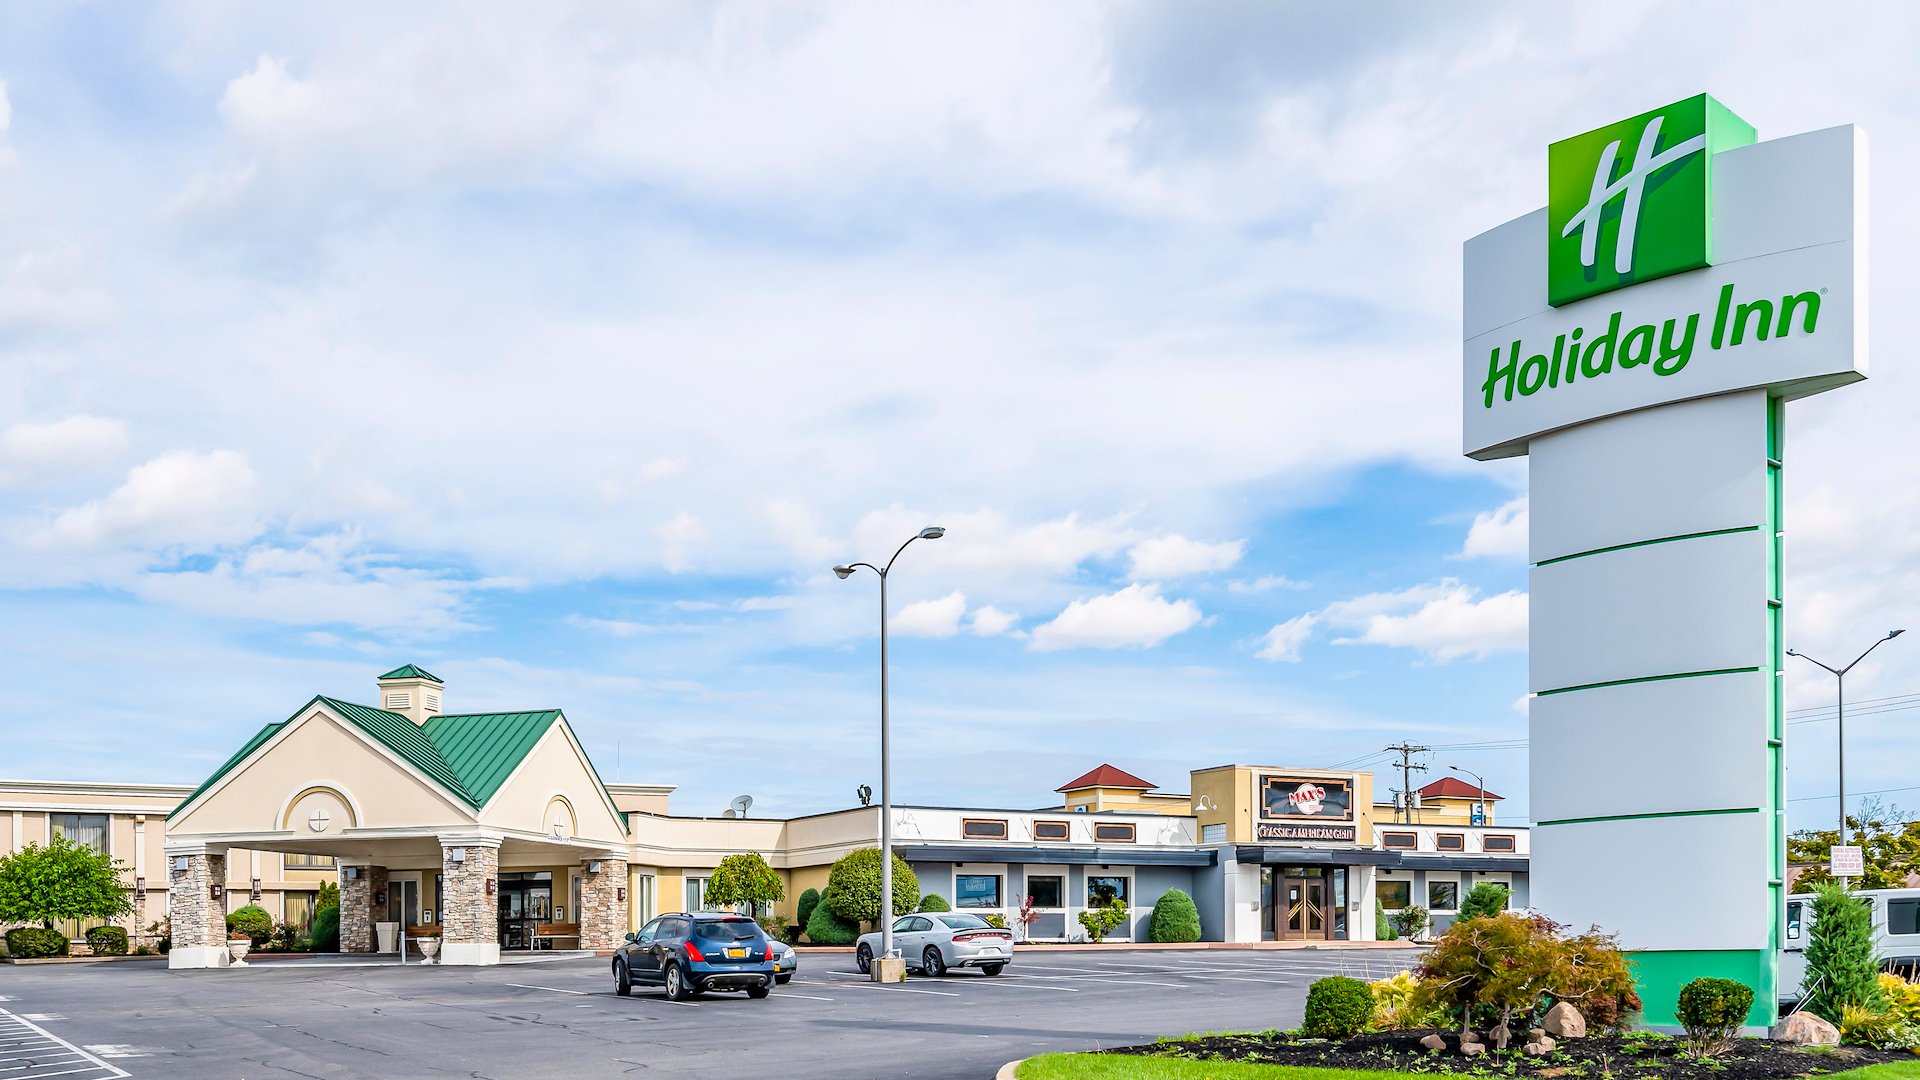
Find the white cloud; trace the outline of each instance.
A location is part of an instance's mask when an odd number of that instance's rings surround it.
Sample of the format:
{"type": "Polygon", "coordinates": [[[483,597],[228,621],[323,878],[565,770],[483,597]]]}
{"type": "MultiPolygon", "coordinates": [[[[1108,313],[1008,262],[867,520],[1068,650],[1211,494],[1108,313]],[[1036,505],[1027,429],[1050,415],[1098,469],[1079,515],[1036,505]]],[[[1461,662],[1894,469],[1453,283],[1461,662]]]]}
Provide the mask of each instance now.
{"type": "Polygon", "coordinates": [[[893,615],[890,624],[891,632],[901,636],[941,638],[954,636],[960,630],[960,621],[966,611],[966,598],[962,592],[956,591],[940,598],[908,604],[893,615]]]}
{"type": "Polygon", "coordinates": [[[1235,594],[1254,595],[1261,594],[1275,590],[1295,590],[1308,588],[1308,583],[1294,581],[1284,576],[1276,575],[1265,575],[1249,580],[1236,580],[1228,583],[1228,589],[1235,594]]]}
{"type": "Polygon", "coordinates": [[[1241,559],[1247,547],[1246,540],[1211,542],[1191,540],[1179,534],[1142,540],[1129,550],[1130,576],[1136,580],[1159,580],[1229,569],[1241,559]]]}
{"type": "Polygon", "coordinates": [[[1261,659],[1294,663],[1299,661],[1301,648],[1311,636],[1318,621],[1316,615],[1309,613],[1294,617],[1272,627],[1262,639],[1262,646],[1256,655],[1261,659]]]}
{"type": "Polygon", "coordinates": [[[4,136],[9,131],[12,117],[12,109],[5,79],[0,79],[0,136],[4,136]]]}
{"type": "Polygon", "coordinates": [[[1074,601],[1051,621],[1033,630],[1030,647],[1039,652],[1078,648],[1150,648],[1200,623],[1203,617],[1196,603],[1187,599],[1174,601],[1163,598],[1157,585],[1133,584],[1113,593],[1074,601]]]}
{"type": "Polygon", "coordinates": [[[1020,632],[1015,629],[1020,617],[1015,614],[1002,611],[992,605],[986,605],[974,610],[969,618],[968,629],[974,636],[991,637],[1012,634],[1019,635],[1020,632]]]}
{"type": "Polygon", "coordinates": [[[127,426],[123,420],[77,415],[60,420],[42,423],[19,423],[0,431],[0,484],[40,474],[96,467],[110,463],[125,452],[128,442],[127,426]]]}
{"type": "Polygon", "coordinates": [[[1460,552],[1461,558],[1525,558],[1529,542],[1529,521],[1528,498],[1522,495],[1493,510],[1477,513],[1460,552]]]}
{"type": "Polygon", "coordinates": [[[661,563],[668,572],[676,574],[684,573],[694,568],[694,557],[710,534],[701,520],[688,512],[681,511],[655,531],[661,539],[661,563]]]}
{"type": "Polygon", "coordinates": [[[258,481],[244,454],[223,450],[202,454],[183,451],[170,453],[133,468],[122,485],[105,498],[62,512],[53,522],[49,533],[56,542],[87,547],[111,544],[156,547],[230,544],[248,539],[258,534],[260,526],[253,500],[258,481]]]}

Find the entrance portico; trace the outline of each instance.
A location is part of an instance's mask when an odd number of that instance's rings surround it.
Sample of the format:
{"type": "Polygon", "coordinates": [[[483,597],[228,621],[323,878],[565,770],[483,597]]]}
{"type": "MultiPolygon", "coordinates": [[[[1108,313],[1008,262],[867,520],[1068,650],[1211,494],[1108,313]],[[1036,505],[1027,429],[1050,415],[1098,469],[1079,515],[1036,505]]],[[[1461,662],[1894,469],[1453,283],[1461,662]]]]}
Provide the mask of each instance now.
{"type": "Polygon", "coordinates": [[[410,665],[380,678],[380,710],[318,696],[287,720],[266,727],[169,817],[167,848],[175,890],[173,967],[225,966],[225,903],[213,882],[225,881],[224,858],[229,848],[333,857],[339,869],[341,951],[362,953],[393,948],[398,936],[440,935],[443,964],[496,964],[503,944],[529,947],[563,941],[591,950],[612,950],[628,927],[625,892],[627,838],[623,814],[616,808],[559,710],[442,715],[440,680],[410,665]],[[507,882],[539,881],[541,902],[509,912],[507,900],[527,890],[502,887],[507,882]],[[266,807],[278,808],[270,821],[259,820],[266,807]]]}

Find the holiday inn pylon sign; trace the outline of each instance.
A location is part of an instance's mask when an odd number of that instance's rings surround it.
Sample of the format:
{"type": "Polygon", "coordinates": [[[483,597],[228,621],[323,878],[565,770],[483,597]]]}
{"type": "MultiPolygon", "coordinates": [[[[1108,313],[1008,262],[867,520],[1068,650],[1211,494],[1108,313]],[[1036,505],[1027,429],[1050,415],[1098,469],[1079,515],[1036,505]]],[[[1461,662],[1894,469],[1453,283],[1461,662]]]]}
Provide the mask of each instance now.
{"type": "Polygon", "coordinates": [[[1821,185],[1826,220],[1775,220],[1799,234],[1770,245],[1748,171],[1735,164],[1737,156],[1774,157],[1776,144],[1756,144],[1755,129],[1708,95],[1700,95],[1554,143],[1549,148],[1549,206],[1469,244],[1468,284],[1481,286],[1466,304],[1465,451],[1482,459],[1523,454],[1525,437],[1657,403],[1766,385],[1792,397],[1863,377],[1865,360],[1855,341],[1864,277],[1851,229],[1865,168],[1853,168],[1865,145],[1851,128],[1812,133],[1804,139],[1846,133],[1849,154],[1823,155],[1803,179],[1821,185]]]}
{"type": "Polygon", "coordinates": [[[1464,453],[1480,460],[1526,455],[1529,475],[1529,757],[1533,818],[1530,904],[1564,923],[1612,930],[1633,955],[1648,1024],[1671,1024],[1679,986],[1700,975],[1737,979],[1756,991],[1749,1025],[1773,1022],[1784,907],[1784,717],[1779,678],[1783,645],[1785,402],[1865,378],[1865,139],[1849,126],[1758,142],[1754,127],[1703,94],[1551,144],[1547,206],[1468,240],[1464,247],[1462,405],[1464,453]]]}

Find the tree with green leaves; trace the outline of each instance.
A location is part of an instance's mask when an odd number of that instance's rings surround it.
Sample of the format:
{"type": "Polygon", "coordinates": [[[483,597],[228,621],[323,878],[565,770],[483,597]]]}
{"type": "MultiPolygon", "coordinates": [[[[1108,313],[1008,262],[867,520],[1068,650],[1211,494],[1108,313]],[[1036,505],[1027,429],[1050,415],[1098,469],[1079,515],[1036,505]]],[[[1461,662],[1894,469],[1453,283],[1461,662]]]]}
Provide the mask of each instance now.
{"type": "Polygon", "coordinates": [[[133,908],[119,877],[127,868],[106,854],[56,835],[48,846],[32,844],[0,859],[0,923],[35,923],[50,930],[55,921],[111,919],[130,913],[133,908]]]}
{"type": "Polygon", "coordinates": [[[784,898],[785,890],[778,874],[758,852],[748,852],[728,856],[719,863],[708,879],[704,899],[708,906],[725,908],[747,903],[751,911],[758,913],[764,905],[769,905],[784,898]]]}
{"type": "MultiPolygon", "coordinates": [[[[1864,875],[1851,883],[1854,887],[1864,889],[1905,888],[1910,875],[1920,872],[1920,824],[1911,812],[1884,804],[1876,795],[1862,799],[1855,813],[1848,815],[1848,839],[1862,848],[1864,875]]],[[[1837,829],[1798,831],[1788,837],[1788,864],[1801,868],[1793,887],[1793,893],[1814,893],[1823,885],[1835,882],[1828,865],[1830,848],[1839,843],[1837,829]]]]}
{"type": "Polygon", "coordinates": [[[1812,925],[1807,931],[1805,988],[1807,1009],[1837,1025],[1848,1006],[1877,1010],[1884,998],[1878,979],[1879,964],[1869,903],[1838,884],[1820,886],[1811,905],[1812,925]]]}
{"type": "Polygon", "coordinates": [[[1489,881],[1483,881],[1474,885],[1460,903],[1455,919],[1455,924],[1477,918],[1497,915],[1505,911],[1509,902],[1510,890],[1504,885],[1489,881]]]}
{"type": "MultiPolygon", "coordinates": [[[[881,854],[877,846],[855,850],[840,858],[830,869],[828,885],[823,897],[824,904],[840,917],[862,923],[876,923],[883,917],[881,895],[881,854]]],[[[913,911],[920,895],[918,878],[905,861],[893,854],[891,916],[903,915],[913,911]]]]}

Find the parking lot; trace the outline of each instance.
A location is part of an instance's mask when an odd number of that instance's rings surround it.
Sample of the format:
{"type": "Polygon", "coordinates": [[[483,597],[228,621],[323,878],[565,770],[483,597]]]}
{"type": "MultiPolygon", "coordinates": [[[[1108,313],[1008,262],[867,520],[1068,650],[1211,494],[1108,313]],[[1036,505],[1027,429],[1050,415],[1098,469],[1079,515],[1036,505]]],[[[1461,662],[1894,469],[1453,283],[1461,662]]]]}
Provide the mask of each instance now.
{"type": "Polygon", "coordinates": [[[491,968],[344,967],[255,964],[244,970],[170,972],[155,964],[0,968],[0,1026],[24,1052],[0,1054],[0,1076],[8,1080],[113,1077],[396,1077],[590,1078],[649,1074],[694,1077],[778,1076],[783,1080],[875,1078],[986,1078],[1005,1060],[1048,1051],[1121,1045],[1194,1030],[1257,1029],[1298,1024],[1307,983],[1330,973],[1377,979],[1409,965],[1410,950],[1030,952],[997,979],[970,972],[882,987],[864,981],[845,954],[803,955],[800,976],[762,1002],[724,993],[675,1004],[648,987],[625,999],[613,995],[606,960],[589,958],[491,968]]]}

